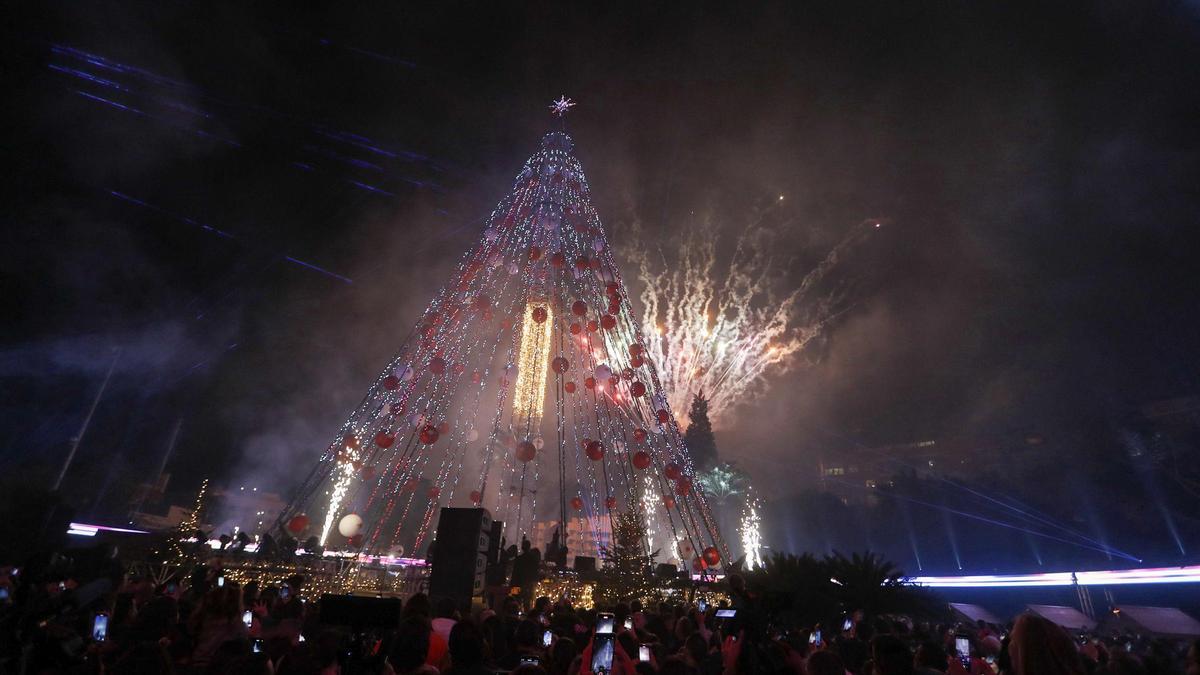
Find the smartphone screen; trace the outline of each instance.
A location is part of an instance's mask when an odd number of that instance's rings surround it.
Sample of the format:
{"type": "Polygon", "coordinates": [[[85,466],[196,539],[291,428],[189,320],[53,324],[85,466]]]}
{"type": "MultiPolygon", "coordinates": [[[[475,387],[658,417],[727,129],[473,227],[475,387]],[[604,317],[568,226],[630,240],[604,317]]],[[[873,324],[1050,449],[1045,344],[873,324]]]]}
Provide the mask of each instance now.
{"type": "Polygon", "coordinates": [[[736,615],[736,609],[717,609],[714,615],[718,618],[734,618],[736,615]]]}
{"type": "Polygon", "coordinates": [[[101,642],[105,641],[107,637],[108,616],[105,614],[98,614],[94,617],[92,632],[92,637],[94,641],[101,642]]]}
{"type": "Polygon", "coordinates": [[[615,622],[614,615],[610,613],[600,613],[597,618],[596,631],[597,634],[606,634],[611,635],[614,631],[614,624],[615,622]]]}
{"type": "Polygon", "coordinates": [[[965,667],[969,668],[970,660],[970,642],[968,637],[962,636],[956,636],[955,643],[956,652],[960,660],[965,667]]]}
{"type": "Polygon", "coordinates": [[[5,587],[0,587],[0,600],[8,600],[10,596],[9,588],[5,587]]]}
{"type": "Polygon", "coordinates": [[[262,653],[264,645],[264,641],[261,637],[253,640],[252,645],[252,653],[262,653]]]}
{"type": "Polygon", "coordinates": [[[810,633],[809,640],[810,644],[819,645],[821,644],[821,630],[815,630],[810,633]]]}
{"type": "Polygon", "coordinates": [[[544,647],[550,647],[552,643],[553,636],[552,631],[548,630],[544,630],[543,635],[542,642],[544,647]]]}
{"type": "Polygon", "coordinates": [[[251,610],[245,610],[242,616],[242,620],[244,624],[247,628],[251,627],[253,619],[251,610]]]}
{"type": "Polygon", "coordinates": [[[289,599],[290,591],[290,587],[285,585],[279,589],[279,595],[280,599],[285,600],[289,599]]]}
{"type": "Polygon", "coordinates": [[[222,575],[217,578],[217,586],[219,587],[223,587],[225,583],[225,577],[222,575]]]}
{"type": "Polygon", "coordinates": [[[852,619],[848,617],[844,620],[842,628],[843,631],[849,631],[853,627],[853,623],[852,619]]]}
{"type": "Polygon", "coordinates": [[[645,644],[639,646],[639,662],[650,662],[650,649],[649,645],[643,645],[645,644]]]}
{"type": "Polygon", "coordinates": [[[178,587],[176,582],[169,582],[166,586],[166,593],[169,595],[174,595],[176,592],[178,587]]]}
{"type": "Polygon", "coordinates": [[[612,664],[614,653],[614,637],[610,634],[602,634],[598,633],[594,636],[593,645],[593,652],[591,666],[591,670],[594,675],[611,675],[612,671],[612,664]]]}
{"type": "Polygon", "coordinates": [[[707,605],[706,601],[702,600],[698,600],[697,606],[700,612],[705,612],[707,609],[707,605]]]}
{"type": "Polygon", "coordinates": [[[626,617],[623,622],[623,626],[625,630],[633,630],[633,621],[632,617],[626,617]]]}

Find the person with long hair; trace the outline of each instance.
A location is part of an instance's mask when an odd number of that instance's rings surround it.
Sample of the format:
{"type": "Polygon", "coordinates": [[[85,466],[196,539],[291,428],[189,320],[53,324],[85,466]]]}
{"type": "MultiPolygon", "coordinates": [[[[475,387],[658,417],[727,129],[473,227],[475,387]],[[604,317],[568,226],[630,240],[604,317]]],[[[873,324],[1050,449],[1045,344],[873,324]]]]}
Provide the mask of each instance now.
{"type": "Polygon", "coordinates": [[[1018,618],[1011,633],[1008,651],[1012,675],[1084,675],[1085,671],[1076,646],[1068,634],[1056,624],[1042,617],[1026,613],[1018,618]]]}
{"type": "Polygon", "coordinates": [[[227,642],[245,640],[247,636],[247,630],[241,618],[242,611],[241,592],[240,588],[233,584],[228,584],[223,587],[215,587],[208,591],[193,614],[189,623],[190,631],[195,643],[191,661],[192,667],[199,668],[207,666],[219,649],[227,642]]]}

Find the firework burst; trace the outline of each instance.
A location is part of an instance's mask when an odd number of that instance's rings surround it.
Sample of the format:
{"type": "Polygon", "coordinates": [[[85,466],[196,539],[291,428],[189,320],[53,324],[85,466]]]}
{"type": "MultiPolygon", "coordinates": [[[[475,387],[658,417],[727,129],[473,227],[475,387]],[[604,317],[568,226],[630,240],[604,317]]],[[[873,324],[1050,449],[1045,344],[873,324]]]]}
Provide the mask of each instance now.
{"type": "Polygon", "coordinates": [[[649,354],[657,365],[673,411],[688,411],[692,398],[702,390],[709,399],[709,417],[716,426],[739,404],[752,401],[767,392],[766,373],[783,373],[798,366],[798,354],[849,306],[851,280],[832,280],[832,274],[846,254],[881,224],[871,219],[853,228],[836,246],[829,250],[789,293],[779,293],[776,289],[792,261],[781,264],[776,253],[781,239],[776,231],[761,225],[761,219],[739,234],[728,264],[719,261],[717,228],[692,229],[684,236],[674,261],[660,254],[657,265],[640,245],[628,253],[642,285],[643,323],[649,354]]]}

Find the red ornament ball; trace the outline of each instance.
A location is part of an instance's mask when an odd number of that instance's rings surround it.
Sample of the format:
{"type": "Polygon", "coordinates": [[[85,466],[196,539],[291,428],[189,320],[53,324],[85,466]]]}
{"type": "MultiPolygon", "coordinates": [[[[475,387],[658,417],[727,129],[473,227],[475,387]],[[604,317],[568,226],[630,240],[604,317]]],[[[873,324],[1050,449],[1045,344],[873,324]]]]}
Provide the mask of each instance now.
{"type": "Polygon", "coordinates": [[[559,356],[552,360],[552,369],[559,374],[565,373],[570,367],[570,362],[564,357],[559,356]]]}
{"type": "Polygon", "coordinates": [[[692,489],[692,484],[691,480],[685,477],[682,477],[676,482],[675,491],[679,496],[685,496],[689,495],[692,489]]]}
{"type": "Polygon", "coordinates": [[[672,462],[665,465],[664,470],[664,474],[668,479],[677,480],[681,477],[682,473],[680,467],[676,464],[672,462]]]}
{"type": "Polygon", "coordinates": [[[564,384],[564,390],[568,393],[574,393],[576,390],[576,385],[573,381],[569,381],[564,384]]]}
{"type": "Polygon", "coordinates": [[[647,439],[648,435],[647,431],[641,428],[634,429],[633,435],[636,442],[643,442],[647,439]]]}
{"type": "Polygon", "coordinates": [[[619,294],[620,289],[619,285],[615,282],[610,282],[606,284],[606,294],[611,296],[615,296],[619,294]]]}
{"type": "Polygon", "coordinates": [[[663,504],[665,508],[670,509],[674,508],[677,504],[673,496],[667,495],[663,497],[663,504]]]}
{"type": "Polygon", "coordinates": [[[532,460],[536,457],[536,448],[532,442],[528,441],[522,441],[518,446],[516,452],[516,458],[522,462],[528,462],[532,460]]]}
{"type": "Polygon", "coordinates": [[[477,504],[481,503],[482,499],[481,493],[477,490],[470,491],[470,499],[472,503],[477,504]]]}
{"type": "Polygon", "coordinates": [[[594,332],[598,330],[599,325],[597,321],[593,319],[587,321],[587,330],[590,332],[594,332]]]}
{"type": "Polygon", "coordinates": [[[380,431],[375,436],[374,441],[377,446],[381,448],[387,448],[393,445],[396,437],[387,433],[386,431],[380,431]]]}
{"type": "Polygon", "coordinates": [[[572,305],[571,309],[572,313],[578,316],[585,316],[587,313],[587,303],[582,300],[576,300],[572,305]]]}
{"type": "Polygon", "coordinates": [[[448,423],[444,421],[437,425],[437,427],[439,434],[445,434],[449,433],[450,427],[448,423]]]}
{"type": "Polygon", "coordinates": [[[582,331],[582,326],[577,323],[572,323],[569,328],[571,334],[576,335],[580,334],[582,331]]]}
{"type": "Polygon", "coordinates": [[[631,356],[636,356],[642,354],[644,351],[644,346],[639,343],[631,343],[629,347],[629,352],[631,356]]]}
{"type": "Polygon", "coordinates": [[[545,307],[538,306],[533,309],[531,314],[534,321],[539,324],[544,323],[548,317],[548,313],[545,307]]]}
{"type": "Polygon", "coordinates": [[[565,257],[561,252],[555,252],[551,257],[550,261],[553,266],[557,268],[560,268],[564,266],[566,262],[565,257]]]}
{"type": "Polygon", "coordinates": [[[383,388],[390,391],[394,390],[398,388],[400,382],[399,378],[394,375],[389,375],[384,378],[382,384],[383,388]]]}
{"type": "Polygon", "coordinates": [[[703,554],[703,560],[709,566],[715,566],[719,564],[721,559],[718,549],[710,546],[704,549],[703,554]]]}
{"type": "Polygon", "coordinates": [[[588,443],[586,449],[586,453],[589,459],[593,461],[600,461],[604,455],[604,450],[600,441],[593,440],[588,443]]]}
{"type": "Polygon", "coordinates": [[[601,317],[600,323],[603,328],[607,330],[610,330],[616,327],[617,322],[615,317],[610,314],[606,314],[601,317]]]}
{"type": "Polygon", "coordinates": [[[639,354],[631,357],[630,361],[630,365],[635,368],[641,367],[644,363],[644,358],[639,354]]]}
{"type": "Polygon", "coordinates": [[[585,386],[589,389],[594,389],[596,383],[594,377],[587,377],[584,382],[585,386]]]}
{"type": "Polygon", "coordinates": [[[617,498],[609,496],[611,497],[606,498],[605,503],[606,508],[610,510],[615,509],[617,505],[617,498]]]}
{"type": "Polygon", "coordinates": [[[586,270],[590,267],[591,263],[589,259],[585,256],[580,256],[575,262],[575,267],[579,270],[586,270]]]}
{"type": "Polygon", "coordinates": [[[646,451],[637,451],[632,458],[632,463],[635,468],[643,470],[649,467],[651,463],[651,457],[646,451]]]}
{"type": "Polygon", "coordinates": [[[659,409],[656,414],[659,423],[663,424],[667,424],[670,420],[671,417],[669,412],[664,409],[659,409]]]}
{"type": "Polygon", "coordinates": [[[537,246],[530,246],[529,253],[529,261],[535,261],[541,258],[542,254],[542,250],[537,246]]]}
{"type": "Polygon", "coordinates": [[[426,424],[421,429],[419,433],[419,440],[423,443],[428,445],[434,443],[438,440],[439,434],[438,428],[431,424],[426,424]]]}
{"type": "Polygon", "coordinates": [[[433,357],[429,363],[429,370],[433,373],[439,375],[445,373],[446,363],[442,357],[433,357]]]}
{"type": "Polygon", "coordinates": [[[575,496],[570,501],[571,506],[576,510],[582,510],[584,503],[581,497],[575,496]]]}
{"type": "Polygon", "coordinates": [[[299,535],[308,527],[309,519],[306,515],[297,515],[290,519],[287,524],[286,528],[288,532],[294,535],[299,535]]]}
{"type": "Polygon", "coordinates": [[[630,386],[630,390],[631,394],[635,397],[640,397],[645,395],[647,390],[645,384],[639,381],[634,381],[630,386]]]}

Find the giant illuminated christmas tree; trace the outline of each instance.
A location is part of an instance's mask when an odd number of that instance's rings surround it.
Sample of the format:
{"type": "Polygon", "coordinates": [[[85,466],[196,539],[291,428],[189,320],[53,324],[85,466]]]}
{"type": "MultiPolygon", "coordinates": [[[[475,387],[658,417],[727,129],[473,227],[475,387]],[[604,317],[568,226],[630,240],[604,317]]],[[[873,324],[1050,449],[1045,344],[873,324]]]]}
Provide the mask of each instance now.
{"type": "MultiPolygon", "coordinates": [[[[420,553],[441,505],[485,505],[504,526],[510,543],[531,531],[535,520],[557,520],[565,532],[568,519],[582,518],[594,532],[610,531],[616,512],[634,513],[646,523],[651,545],[697,569],[718,564],[726,550],[702,494],[695,488],[693,467],[632,309],[570,138],[564,132],[547,133],[485,225],[481,239],[465,253],[450,280],[432,300],[406,340],[340,430],[281,517],[278,524],[299,538],[317,536],[322,546],[375,553],[402,550],[420,553]]],[[[564,97],[551,107],[560,117],[573,104],[564,97]]]]}

